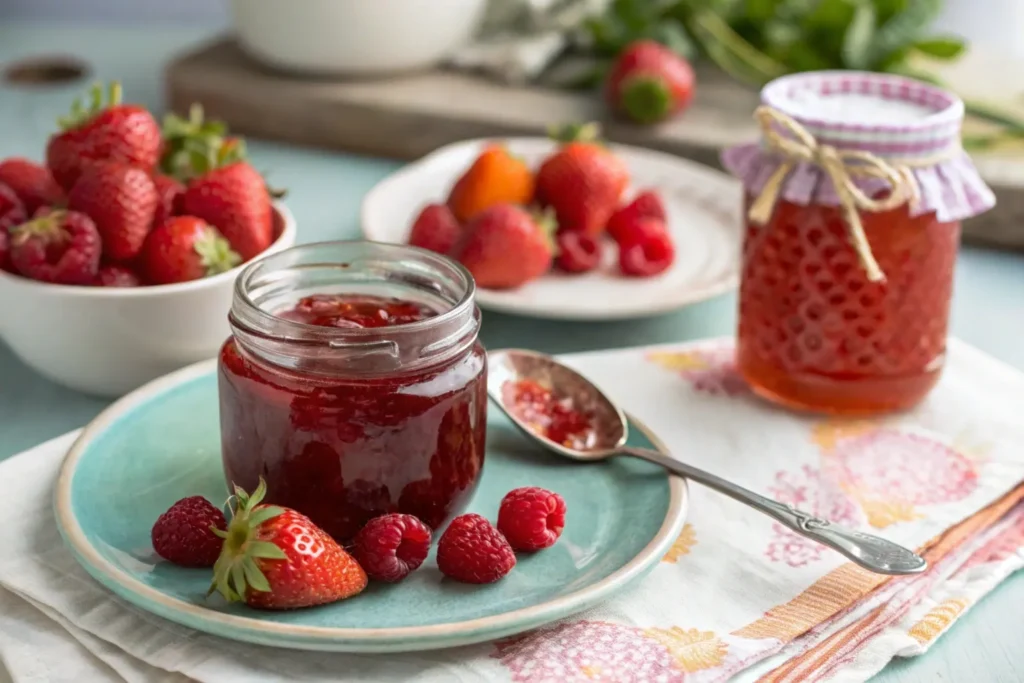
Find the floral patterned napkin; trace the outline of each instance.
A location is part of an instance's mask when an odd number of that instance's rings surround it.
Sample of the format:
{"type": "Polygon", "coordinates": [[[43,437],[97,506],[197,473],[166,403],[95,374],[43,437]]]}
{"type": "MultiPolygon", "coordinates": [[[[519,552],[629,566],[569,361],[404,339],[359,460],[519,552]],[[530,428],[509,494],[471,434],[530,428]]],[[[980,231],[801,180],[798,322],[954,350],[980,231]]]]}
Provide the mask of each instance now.
{"type": "Polygon", "coordinates": [[[692,484],[688,523],[674,545],[644,582],[596,609],[518,637],[454,650],[382,656],[307,653],[252,647],[197,633],[133,609],[93,582],[60,544],[49,501],[57,468],[73,434],[0,464],[0,546],[0,662],[15,681],[252,681],[513,681],[517,683],[675,682],[865,680],[894,657],[920,654],[981,597],[1024,563],[1024,429],[1019,417],[1024,398],[1024,375],[962,344],[952,343],[943,380],[924,404],[911,413],[879,420],[846,422],[792,414],[756,400],[735,373],[730,340],[677,346],[604,352],[566,357],[652,430],[675,456],[818,514],[886,536],[925,553],[931,569],[916,577],[891,578],[870,574],[726,498],[692,484]]]}

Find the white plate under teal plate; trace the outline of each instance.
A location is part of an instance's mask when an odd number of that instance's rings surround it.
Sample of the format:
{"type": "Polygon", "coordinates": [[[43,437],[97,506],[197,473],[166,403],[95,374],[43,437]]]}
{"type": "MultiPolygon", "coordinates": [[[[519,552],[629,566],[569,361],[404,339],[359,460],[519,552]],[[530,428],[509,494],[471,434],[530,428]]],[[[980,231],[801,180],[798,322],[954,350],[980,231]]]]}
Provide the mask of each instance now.
{"type": "MultiPolygon", "coordinates": [[[[494,520],[500,499],[511,488],[536,484],[561,493],[568,504],[568,519],[562,537],[554,547],[533,555],[521,555],[514,571],[498,583],[482,587],[459,584],[442,578],[432,557],[404,582],[392,586],[374,584],[353,599],[318,608],[274,613],[203,598],[210,580],[208,571],[183,569],[158,561],[150,543],[150,527],[157,516],[179,498],[200,493],[215,502],[227,497],[220,455],[215,364],[211,360],[155,381],[115,403],[86,428],[65,459],[55,494],[57,520],[65,540],[85,569],[108,589],[144,610],[192,628],[236,640],[299,649],[359,652],[393,652],[442,648],[489,640],[525,631],[595,605],[640,579],[659,561],[682,529],[688,500],[685,482],[641,461],[623,459],[597,464],[580,464],[558,459],[529,444],[496,409],[490,411],[487,453],[481,484],[469,509],[494,520]]],[[[636,445],[651,443],[634,428],[636,445]]]]}
{"type": "MultiPolygon", "coordinates": [[[[552,272],[515,290],[477,290],[477,301],[482,308],[534,317],[569,320],[608,320],[634,318],[669,312],[734,289],[738,281],[742,234],[742,191],[738,182],[720,171],[665,153],[624,145],[610,146],[629,168],[632,182],[627,197],[641,189],[658,189],[666,206],[669,228],[677,248],[676,262],[665,273],[653,278],[626,278],[618,272],[616,249],[607,248],[600,268],[580,276],[552,272]]],[[[383,179],[364,197],[361,213],[363,235],[371,241],[406,243],[413,220],[425,204],[445,201],[450,188],[489,140],[468,140],[443,147],[383,179]]],[[[523,137],[504,139],[510,151],[535,167],[556,148],[554,142],[544,138],[523,137]]]]}

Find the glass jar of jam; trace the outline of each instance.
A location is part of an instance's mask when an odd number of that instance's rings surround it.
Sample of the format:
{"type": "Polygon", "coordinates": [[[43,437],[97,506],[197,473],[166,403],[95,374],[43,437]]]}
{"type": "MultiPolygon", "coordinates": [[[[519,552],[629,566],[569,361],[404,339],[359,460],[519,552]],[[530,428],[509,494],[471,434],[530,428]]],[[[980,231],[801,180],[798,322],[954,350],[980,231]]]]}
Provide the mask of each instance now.
{"type": "Polygon", "coordinates": [[[995,200],[959,144],[964,105],[949,92],[905,78],[854,72],[823,72],[786,76],[765,86],[757,115],[762,127],[762,142],[728,149],[723,155],[724,165],[745,184],[747,222],[743,251],[736,366],[757,394],[787,407],[843,415],[868,415],[908,409],[923,399],[939,379],[943,363],[961,220],[985,211],[995,200]]]}
{"type": "Polygon", "coordinates": [[[472,496],[483,466],[486,422],[486,356],[478,340],[480,313],[475,304],[473,279],[461,266],[440,255],[408,247],[365,242],[335,242],[296,247],[262,259],[247,267],[237,280],[230,317],[233,335],[221,349],[219,368],[220,411],[223,461],[228,481],[251,491],[262,476],[268,484],[267,501],[300,510],[340,542],[348,541],[371,517],[395,511],[414,514],[435,529],[460,510],[472,496]]]}

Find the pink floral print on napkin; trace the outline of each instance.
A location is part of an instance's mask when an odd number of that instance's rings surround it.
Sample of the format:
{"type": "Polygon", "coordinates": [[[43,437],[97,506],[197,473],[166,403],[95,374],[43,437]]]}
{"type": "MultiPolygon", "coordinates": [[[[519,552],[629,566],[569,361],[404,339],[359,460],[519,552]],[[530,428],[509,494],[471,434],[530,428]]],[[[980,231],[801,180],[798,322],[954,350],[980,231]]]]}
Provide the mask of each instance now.
{"type": "Polygon", "coordinates": [[[584,620],[535,631],[525,635],[496,643],[497,651],[492,655],[510,670],[514,683],[643,683],[650,681],[681,683],[689,673],[719,666],[727,654],[728,645],[712,632],[674,627],[666,629],[644,629],[605,622],[584,620]]]}
{"type": "Polygon", "coordinates": [[[873,527],[882,528],[898,522],[910,521],[919,517],[918,507],[959,501],[972,493],[977,486],[976,462],[941,442],[919,434],[902,432],[891,427],[879,427],[844,437],[838,436],[824,452],[823,470],[845,490],[859,501],[873,527]]]}
{"type": "MultiPolygon", "coordinates": [[[[865,521],[864,514],[854,500],[826,475],[812,466],[806,465],[796,472],[779,471],[776,475],[776,481],[769,489],[769,493],[777,500],[823,518],[849,526],[859,526],[865,521]]],[[[827,551],[825,547],[794,532],[775,522],[773,526],[773,536],[766,550],[767,557],[776,562],[783,562],[794,567],[799,567],[818,560],[827,551]]]]}

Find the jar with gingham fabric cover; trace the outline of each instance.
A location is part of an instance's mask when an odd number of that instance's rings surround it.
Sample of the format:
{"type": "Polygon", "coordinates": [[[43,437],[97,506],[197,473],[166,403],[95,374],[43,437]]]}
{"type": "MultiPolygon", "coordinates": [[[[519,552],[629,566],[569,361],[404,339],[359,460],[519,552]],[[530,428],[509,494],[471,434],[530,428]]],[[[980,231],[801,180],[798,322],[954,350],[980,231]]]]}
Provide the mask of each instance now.
{"type": "Polygon", "coordinates": [[[938,380],[943,364],[961,220],[991,209],[995,199],[961,146],[960,131],[965,107],[955,95],[934,86],[899,76],[854,72],[815,72],[782,77],[765,86],[755,116],[763,133],[760,142],[730,148],[723,153],[723,164],[744,184],[746,227],[739,304],[737,366],[756,393],[792,408],[844,415],[876,414],[908,409],[923,399],[938,380]]]}

